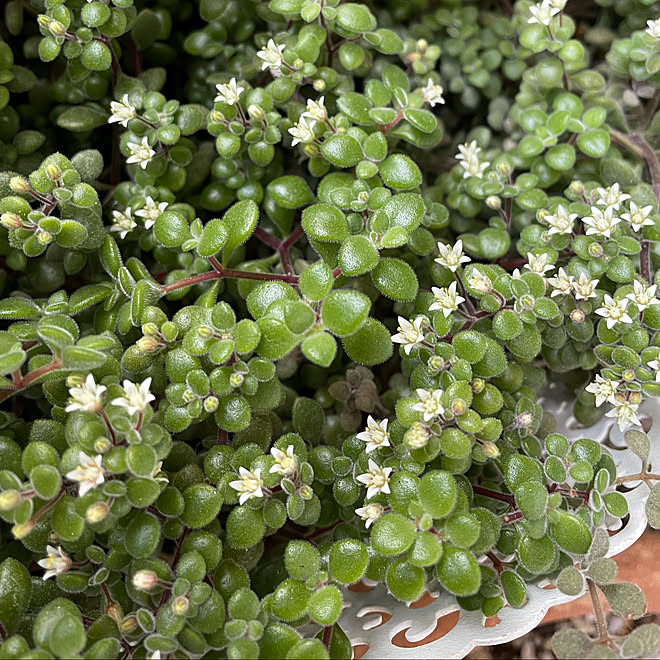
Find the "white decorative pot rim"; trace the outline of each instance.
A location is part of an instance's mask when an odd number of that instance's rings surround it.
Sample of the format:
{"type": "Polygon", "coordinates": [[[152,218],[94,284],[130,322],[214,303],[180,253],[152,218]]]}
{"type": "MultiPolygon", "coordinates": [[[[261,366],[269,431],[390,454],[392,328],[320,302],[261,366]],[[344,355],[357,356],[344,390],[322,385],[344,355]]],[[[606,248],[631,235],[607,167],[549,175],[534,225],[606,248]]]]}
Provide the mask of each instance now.
{"type": "MultiPolygon", "coordinates": [[[[488,646],[505,643],[525,635],[539,625],[551,607],[572,601],[583,595],[571,596],[563,594],[546,580],[528,586],[528,602],[520,609],[504,608],[486,624],[486,619],[480,611],[470,612],[460,609],[453,595],[441,589],[437,592],[429,591],[412,607],[393,598],[382,584],[371,587],[364,585],[361,591],[345,589],[345,608],[339,622],[354,646],[367,645],[365,658],[389,658],[416,660],[438,658],[462,658],[477,646],[488,646]],[[440,625],[445,633],[435,639],[434,633],[440,625]],[[403,640],[416,646],[400,646],[403,640]]],[[[557,430],[573,441],[586,437],[597,441],[606,446],[613,456],[619,474],[634,474],[640,471],[640,459],[626,448],[622,433],[610,418],[603,418],[592,427],[581,427],[572,415],[573,402],[560,395],[560,386],[551,386],[544,397],[544,409],[556,416],[557,430]]],[[[629,515],[622,526],[618,519],[612,519],[609,557],[617,555],[637,541],[646,529],[645,505],[650,489],[641,482],[630,482],[623,493],[629,504],[629,515]]],[[[640,408],[640,416],[651,441],[650,465],[660,464],[660,399],[648,399],[640,408]]]]}

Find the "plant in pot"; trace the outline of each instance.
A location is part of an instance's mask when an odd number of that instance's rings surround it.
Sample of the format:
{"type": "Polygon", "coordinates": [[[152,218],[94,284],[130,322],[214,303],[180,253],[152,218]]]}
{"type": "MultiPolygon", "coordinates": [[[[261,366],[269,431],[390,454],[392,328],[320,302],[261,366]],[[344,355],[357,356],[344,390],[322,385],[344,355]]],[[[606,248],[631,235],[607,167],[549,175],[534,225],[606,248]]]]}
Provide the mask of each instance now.
{"type": "Polygon", "coordinates": [[[576,2],[343,2],[332,0],[158,2],[57,0],[9,0],[0,32],[0,287],[0,509],[3,555],[0,567],[1,658],[350,658],[354,650],[341,619],[347,584],[382,584],[392,601],[415,602],[427,591],[449,594],[463,611],[491,616],[526,605],[530,588],[546,578],[571,598],[588,590],[596,607],[596,637],[565,630],[553,641],[557,657],[645,657],[660,646],[660,631],[651,623],[615,637],[607,631],[599,591],[621,616],[641,617],[647,604],[638,585],[617,582],[607,533],[629,515],[624,484],[646,488],[643,505],[651,525],[660,526],[660,491],[648,460],[654,449],[644,431],[644,399],[660,394],[660,298],[657,294],[660,181],[658,157],[660,29],[656,6],[647,0],[576,2]],[[560,382],[578,423],[591,427],[604,415],[620,430],[639,467],[622,473],[608,446],[585,437],[569,441],[542,397],[560,382]]]}

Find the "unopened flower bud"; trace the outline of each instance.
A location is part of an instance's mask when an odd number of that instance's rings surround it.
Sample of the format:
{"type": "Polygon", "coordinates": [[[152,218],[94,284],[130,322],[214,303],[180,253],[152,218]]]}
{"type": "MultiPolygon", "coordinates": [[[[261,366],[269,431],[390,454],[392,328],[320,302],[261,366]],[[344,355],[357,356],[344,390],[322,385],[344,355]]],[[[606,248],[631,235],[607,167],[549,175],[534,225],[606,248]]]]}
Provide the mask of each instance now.
{"type": "Polygon", "coordinates": [[[632,369],[628,368],[623,371],[622,376],[623,380],[630,381],[634,380],[635,378],[635,371],[632,369]]]}
{"type": "Polygon", "coordinates": [[[430,429],[420,422],[415,422],[406,432],[404,435],[404,444],[411,449],[419,449],[424,447],[427,445],[430,438],[430,429]]]}
{"type": "Polygon", "coordinates": [[[583,311],[579,309],[574,309],[570,314],[570,319],[574,322],[578,323],[582,323],[585,319],[585,315],[583,311]]]}
{"type": "Polygon", "coordinates": [[[211,110],[210,116],[211,122],[216,123],[222,123],[225,121],[225,117],[223,113],[217,110],[213,110],[212,112],[211,110]]]}
{"type": "Polygon", "coordinates": [[[312,143],[309,143],[304,145],[303,150],[309,157],[315,157],[319,155],[319,150],[317,145],[312,143]]]}
{"type": "Polygon", "coordinates": [[[578,180],[573,180],[569,186],[570,191],[574,194],[580,196],[584,194],[585,190],[584,186],[582,182],[578,180]]]}
{"type": "Polygon", "coordinates": [[[588,249],[590,256],[597,258],[602,257],[604,253],[603,249],[600,243],[595,242],[590,244],[588,249]]]}
{"type": "Polygon", "coordinates": [[[10,212],[4,212],[0,217],[0,224],[9,229],[17,229],[21,227],[23,223],[21,218],[17,214],[10,212]]]}
{"type": "Polygon", "coordinates": [[[537,219],[538,219],[541,224],[546,224],[546,219],[548,215],[550,215],[549,211],[546,209],[539,209],[536,214],[537,219]]]}
{"type": "Polygon", "coordinates": [[[35,525],[34,521],[31,519],[26,522],[21,524],[14,525],[12,528],[12,533],[16,539],[21,539],[28,535],[33,530],[35,525]]]}
{"type": "Polygon", "coordinates": [[[630,397],[630,403],[634,405],[639,405],[642,401],[642,396],[641,392],[633,392],[630,397]]]}
{"type": "Polygon", "coordinates": [[[423,39],[419,39],[416,44],[417,48],[418,51],[423,52],[428,48],[428,44],[427,40],[423,39]]]}
{"type": "Polygon", "coordinates": [[[535,304],[535,297],[530,294],[525,294],[520,298],[520,302],[524,309],[532,309],[535,304]]]}
{"type": "Polygon", "coordinates": [[[106,614],[112,618],[119,626],[122,622],[123,614],[121,606],[116,602],[110,602],[106,608],[106,614]]]}
{"type": "Polygon", "coordinates": [[[304,61],[300,58],[296,58],[293,63],[294,68],[299,69],[301,69],[304,65],[304,61]]]}
{"type": "Polygon", "coordinates": [[[190,403],[195,400],[196,396],[196,395],[192,389],[188,388],[183,392],[183,393],[182,397],[185,403],[190,403]]]}
{"type": "Polygon", "coordinates": [[[37,18],[37,21],[42,28],[48,29],[50,25],[51,19],[50,17],[44,14],[39,14],[37,18]]]}
{"type": "Polygon", "coordinates": [[[108,438],[101,436],[94,441],[94,449],[96,453],[104,454],[112,448],[112,443],[108,438]]]}
{"type": "Polygon", "coordinates": [[[407,57],[408,62],[413,63],[418,62],[421,58],[421,56],[419,52],[411,52],[407,57]]]}
{"type": "Polygon", "coordinates": [[[60,179],[62,173],[59,167],[55,163],[51,163],[46,166],[46,174],[51,180],[56,181],[60,179]]]}
{"type": "Polygon", "coordinates": [[[37,237],[38,241],[43,245],[47,245],[51,243],[52,241],[52,234],[49,232],[42,230],[38,232],[37,237]]]}
{"type": "Polygon", "coordinates": [[[159,330],[156,324],[152,322],[149,322],[142,325],[142,333],[146,336],[155,337],[159,335],[159,330]]]}
{"type": "Polygon", "coordinates": [[[219,401],[217,397],[213,396],[209,396],[204,400],[203,405],[205,411],[209,413],[213,412],[217,409],[219,405],[219,401]]]}
{"type": "Polygon", "coordinates": [[[214,333],[212,328],[208,326],[199,326],[197,329],[197,333],[199,337],[206,339],[208,339],[212,337],[214,333]]]}
{"type": "Polygon", "coordinates": [[[52,18],[49,24],[48,28],[53,36],[58,37],[63,37],[66,33],[66,27],[60,22],[52,18]]]}
{"type": "Polygon", "coordinates": [[[66,387],[70,389],[77,387],[81,387],[85,381],[85,379],[82,375],[78,374],[72,374],[66,377],[66,387]]]}
{"type": "Polygon", "coordinates": [[[15,508],[22,501],[21,494],[17,490],[11,489],[0,493],[0,511],[9,511],[15,508]]]}
{"type": "Polygon", "coordinates": [[[501,209],[501,201],[499,197],[493,195],[487,197],[485,201],[486,205],[493,210],[497,210],[501,209]]]}
{"type": "Polygon", "coordinates": [[[451,406],[451,410],[454,416],[459,416],[463,414],[467,410],[467,406],[464,400],[460,399],[457,399],[452,402],[451,406]]]}
{"type": "Polygon", "coordinates": [[[104,502],[96,502],[88,507],[85,513],[85,516],[88,523],[93,524],[98,523],[102,521],[107,517],[109,513],[109,509],[108,505],[104,502]]]}
{"type": "Polygon", "coordinates": [[[442,371],[445,367],[445,360],[439,356],[435,355],[430,357],[427,363],[428,366],[431,371],[438,372],[442,371]]]}
{"type": "Polygon", "coordinates": [[[484,442],[482,446],[483,451],[486,456],[490,458],[496,458],[500,455],[500,451],[496,444],[492,442],[484,442]]]}
{"type": "Polygon", "coordinates": [[[240,373],[233,373],[230,377],[229,381],[231,386],[235,388],[240,386],[243,384],[244,380],[244,375],[240,373]]]}
{"type": "Polygon", "coordinates": [[[512,171],[511,167],[507,161],[500,161],[497,165],[497,169],[498,173],[505,177],[509,177],[512,171]]]}
{"type": "Polygon", "coordinates": [[[132,580],[133,585],[137,590],[147,591],[155,587],[158,582],[158,576],[153,570],[143,569],[135,573],[132,580]]]}
{"type": "Polygon", "coordinates": [[[626,402],[626,398],[624,394],[620,392],[617,392],[614,396],[615,400],[619,403],[624,403],[626,402]]]}
{"type": "Polygon", "coordinates": [[[313,87],[315,91],[320,92],[325,90],[326,86],[326,84],[324,80],[320,79],[315,79],[313,83],[313,87]]]}
{"type": "Polygon", "coordinates": [[[519,427],[526,428],[530,426],[533,422],[533,415],[528,412],[524,412],[517,416],[517,424],[519,427]]]}
{"type": "Polygon", "coordinates": [[[298,492],[303,499],[306,500],[310,500],[312,497],[314,493],[313,489],[308,485],[302,485],[298,490],[298,492]]]}
{"type": "Polygon", "coordinates": [[[120,627],[119,625],[120,631],[124,634],[130,634],[135,631],[138,627],[138,622],[136,616],[126,616],[121,622],[120,627]]]}
{"type": "Polygon", "coordinates": [[[484,390],[485,385],[485,381],[480,378],[476,378],[472,380],[471,385],[472,391],[475,393],[479,393],[484,390]]]}
{"type": "Polygon", "coordinates": [[[159,347],[159,343],[154,337],[146,336],[139,339],[136,343],[138,350],[142,352],[150,352],[155,350],[159,347]]]}
{"type": "Polygon", "coordinates": [[[179,596],[174,599],[172,606],[172,611],[177,615],[185,615],[189,608],[189,600],[184,596],[179,596]]]}
{"type": "Polygon", "coordinates": [[[22,177],[15,176],[10,179],[9,185],[12,191],[19,193],[27,193],[30,188],[28,181],[22,177]]]}
{"type": "Polygon", "coordinates": [[[250,104],[247,109],[249,115],[253,120],[260,121],[264,120],[266,115],[264,110],[259,106],[255,104],[250,104]]]}

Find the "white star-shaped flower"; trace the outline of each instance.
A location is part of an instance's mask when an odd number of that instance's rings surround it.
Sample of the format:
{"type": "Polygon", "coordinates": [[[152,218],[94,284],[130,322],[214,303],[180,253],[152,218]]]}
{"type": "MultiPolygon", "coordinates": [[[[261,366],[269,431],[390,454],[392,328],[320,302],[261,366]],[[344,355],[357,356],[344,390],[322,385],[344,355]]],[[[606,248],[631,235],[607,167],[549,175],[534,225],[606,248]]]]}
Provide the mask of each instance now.
{"type": "Polygon", "coordinates": [[[81,497],[105,481],[104,472],[102,465],[102,455],[98,455],[93,458],[81,451],[79,455],[80,464],[76,468],[65,475],[67,479],[74,481],[79,482],[79,496],[81,497]]]}
{"type": "Polygon", "coordinates": [[[630,195],[621,192],[619,184],[617,183],[605,188],[600,187],[595,190],[596,199],[595,204],[616,210],[618,210],[621,204],[626,200],[630,199],[630,195]]]}
{"type": "Polygon", "coordinates": [[[655,39],[660,39],[660,18],[655,20],[647,20],[647,28],[645,32],[655,39]]]}
{"type": "Polygon", "coordinates": [[[560,204],[557,208],[555,214],[548,214],[544,216],[544,220],[550,227],[547,235],[560,234],[571,234],[573,231],[573,225],[574,221],[578,216],[577,212],[569,214],[567,210],[560,204]]]}
{"type": "Polygon", "coordinates": [[[621,218],[626,221],[634,232],[637,232],[645,226],[652,226],[656,223],[649,217],[653,209],[652,204],[644,207],[638,207],[633,201],[629,201],[629,212],[623,213],[621,214],[621,218]]]}
{"type": "Polygon", "coordinates": [[[647,366],[648,366],[656,372],[655,374],[655,378],[656,382],[660,382],[660,360],[659,361],[658,359],[647,362],[647,366]]]}
{"type": "Polygon", "coordinates": [[[453,246],[439,242],[437,244],[439,255],[435,260],[436,262],[454,272],[455,272],[462,263],[467,263],[471,261],[471,258],[464,254],[462,240],[459,239],[453,246]]]}
{"type": "Polygon", "coordinates": [[[434,83],[432,79],[428,77],[427,85],[421,89],[421,94],[424,101],[426,103],[433,107],[438,104],[444,104],[445,100],[443,97],[443,87],[434,83]]]}
{"type": "Polygon", "coordinates": [[[492,280],[486,275],[482,273],[474,266],[468,279],[468,284],[475,290],[485,294],[490,292],[492,289],[492,280]]]}
{"type": "Polygon", "coordinates": [[[615,301],[612,297],[605,293],[603,307],[596,310],[596,314],[607,319],[606,324],[608,329],[612,328],[616,323],[621,322],[627,324],[633,323],[631,318],[627,313],[628,300],[625,298],[615,301]]]}
{"type": "Polygon", "coordinates": [[[357,438],[367,443],[366,450],[367,454],[377,449],[390,446],[389,435],[387,430],[388,418],[378,422],[369,414],[367,421],[367,427],[364,431],[357,434],[357,438]]]}
{"type": "Polygon", "coordinates": [[[641,423],[637,415],[638,405],[625,402],[618,402],[611,410],[606,413],[605,417],[615,418],[620,430],[624,430],[630,426],[633,425],[641,426],[641,423]]]}
{"type": "Polygon", "coordinates": [[[585,300],[595,296],[595,290],[599,282],[599,279],[591,280],[587,276],[583,271],[578,280],[573,282],[573,287],[575,294],[575,298],[578,300],[582,299],[585,300]]]}
{"type": "Polygon", "coordinates": [[[110,105],[112,113],[107,123],[120,123],[122,126],[127,127],[127,122],[136,117],[136,108],[130,104],[128,94],[125,93],[121,101],[112,101],[110,105]]]}
{"type": "Polygon", "coordinates": [[[381,468],[376,462],[369,458],[368,465],[369,471],[356,477],[356,480],[364,484],[368,487],[367,492],[366,499],[370,499],[381,492],[386,494],[390,494],[389,481],[389,476],[392,472],[392,468],[388,467],[381,468]]]}
{"type": "Polygon", "coordinates": [[[460,163],[464,170],[463,174],[463,178],[468,178],[474,176],[482,179],[484,171],[491,165],[488,161],[480,162],[479,155],[481,151],[474,139],[472,142],[457,146],[460,152],[455,157],[460,163]]]}
{"type": "Polygon", "coordinates": [[[155,154],[156,152],[150,147],[147,136],[144,136],[140,142],[128,141],[127,146],[131,153],[131,155],[126,162],[130,164],[134,163],[138,163],[142,169],[145,169],[155,154]]]}
{"type": "Polygon", "coordinates": [[[424,319],[419,315],[412,323],[399,315],[398,320],[399,325],[397,329],[398,333],[392,336],[392,342],[399,343],[404,345],[404,351],[408,356],[413,348],[424,341],[424,334],[421,328],[424,319]]]}
{"type": "Polygon", "coordinates": [[[52,577],[65,572],[71,567],[72,561],[68,555],[62,551],[62,549],[59,545],[57,548],[51,545],[47,545],[47,557],[38,561],[38,565],[46,570],[43,576],[43,580],[45,581],[52,577]]]}
{"type": "Polygon", "coordinates": [[[239,504],[243,504],[248,500],[255,497],[261,498],[264,494],[262,488],[264,485],[261,476],[261,469],[255,469],[254,473],[241,466],[239,470],[240,479],[229,482],[229,486],[235,490],[241,493],[239,500],[239,504]]]}
{"type": "Polygon", "coordinates": [[[316,101],[312,99],[307,99],[306,111],[302,113],[301,117],[305,117],[317,121],[322,122],[326,120],[327,116],[327,111],[324,105],[324,97],[322,96],[316,101]]]}
{"type": "Polygon", "coordinates": [[[292,146],[295,146],[299,143],[309,143],[315,141],[315,136],[313,131],[316,121],[311,119],[309,122],[305,116],[301,116],[299,121],[287,130],[293,137],[292,146]]]}
{"type": "Polygon", "coordinates": [[[145,219],[144,224],[145,229],[150,229],[154,224],[157,218],[165,211],[169,204],[165,202],[156,203],[154,199],[150,196],[147,196],[145,200],[145,204],[143,208],[137,211],[136,210],[136,215],[145,219]]]}
{"type": "Polygon", "coordinates": [[[286,453],[275,447],[271,448],[270,452],[275,461],[268,472],[272,473],[277,473],[287,477],[288,477],[296,473],[297,467],[297,460],[294,454],[294,445],[287,445],[286,453]]]}
{"type": "Polygon", "coordinates": [[[548,271],[554,270],[555,266],[547,263],[548,259],[548,253],[543,253],[537,256],[530,253],[527,254],[528,263],[523,266],[531,271],[531,272],[543,275],[548,271]]]}
{"type": "Polygon", "coordinates": [[[92,374],[89,373],[84,383],[78,387],[71,387],[69,390],[70,397],[69,402],[65,409],[66,412],[81,411],[94,412],[98,410],[102,407],[102,397],[107,388],[102,385],[97,385],[92,374]]]}
{"type": "Polygon", "coordinates": [[[610,206],[603,211],[596,206],[592,206],[591,211],[592,215],[582,218],[583,224],[587,226],[586,235],[597,234],[606,238],[610,238],[612,231],[621,220],[619,217],[613,215],[614,208],[610,206]]]}
{"type": "Polygon", "coordinates": [[[262,60],[262,70],[270,68],[275,72],[279,72],[283,62],[283,58],[282,54],[285,48],[285,45],[277,45],[273,39],[269,39],[268,44],[257,53],[257,57],[262,60]]]}
{"type": "Polygon", "coordinates": [[[458,309],[458,305],[466,300],[463,297],[457,294],[457,284],[454,280],[447,288],[432,287],[431,290],[436,301],[429,306],[429,311],[442,310],[443,314],[445,318],[451,315],[452,312],[458,309]]]}
{"type": "Polygon", "coordinates": [[[660,304],[660,300],[655,297],[657,285],[647,286],[638,280],[634,280],[633,283],[634,292],[626,295],[626,298],[634,303],[640,312],[643,311],[652,305],[660,304]]]}
{"type": "Polygon", "coordinates": [[[125,238],[127,234],[137,227],[137,225],[131,217],[131,208],[127,207],[123,212],[116,210],[112,211],[113,217],[113,223],[109,230],[113,232],[119,232],[121,239],[125,238]]]}
{"type": "Polygon", "coordinates": [[[547,27],[551,22],[553,17],[560,12],[559,8],[553,6],[549,0],[543,0],[543,1],[531,7],[529,11],[531,15],[527,23],[537,23],[547,27]]]}
{"type": "Polygon", "coordinates": [[[596,398],[596,406],[599,407],[606,401],[613,403],[615,402],[614,395],[616,394],[618,387],[618,382],[606,379],[600,375],[596,375],[595,381],[590,384],[585,388],[587,392],[595,394],[596,398]]]}
{"type": "Polygon", "coordinates": [[[367,529],[378,519],[384,514],[384,507],[377,503],[372,503],[362,507],[358,508],[354,511],[365,522],[365,526],[367,529]]]}
{"type": "Polygon", "coordinates": [[[563,268],[559,268],[558,272],[556,276],[548,279],[549,284],[554,288],[550,296],[553,297],[564,294],[565,295],[571,293],[574,287],[574,277],[566,273],[563,268]]]}
{"type": "Polygon", "coordinates": [[[428,391],[421,388],[416,389],[416,393],[420,400],[417,404],[413,405],[412,409],[423,413],[423,418],[425,422],[428,422],[444,413],[444,408],[441,402],[441,398],[443,394],[443,390],[437,389],[432,391],[428,391]]]}
{"type": "Polygon", "coordinates": [[[111,403],[116,406],[124,407],[131,415],[137,412],[143,413],[151,401],[155,401],[155,396],[150,393],[150,387],[152,380],[150,376],[138,386],[130,381],[124,379],[123,386],[126,396],[113,399],[111,403]]]}
{"type": "Polygon", "coordinates": [[[221,102],[232,106],[239,103],[239,99],[245,88],[238,85],[235,77],[233,77],[228,84],[216,84],[216,88],[219,94],[215,97],[214,102],[221,102]]]}

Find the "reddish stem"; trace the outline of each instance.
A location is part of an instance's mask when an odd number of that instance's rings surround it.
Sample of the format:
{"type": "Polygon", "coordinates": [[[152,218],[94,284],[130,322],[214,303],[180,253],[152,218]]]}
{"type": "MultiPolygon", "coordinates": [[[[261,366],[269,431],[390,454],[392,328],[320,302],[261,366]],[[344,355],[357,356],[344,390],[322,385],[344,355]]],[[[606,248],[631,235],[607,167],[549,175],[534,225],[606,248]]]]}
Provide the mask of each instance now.
{"type": "Polygon", "coordinates": [[[515,496],[512,494],[503,493],[479,486],[476,485],[472,487],[475,494],[484,496],[493,499],[505,502],[515,507],[515,496]]]}
{"type": "Polygon", "coordinates": [[[217,279],[227,278],[246,279],[264,281],[282,281],[291,284],[298,284],[299,280],[299,276],[291,274],[282,275],[278,274],[251,272],[226,269],[218,263],[219,269],[195,275],[161,287],[164,294],[170,293],[179,289],[194,285],[206,281],[217,279]]]}
{"type": "Polygon", "coordinates": [[[59,501],[64,494],[66,489],[63,485],[59,492],[54,499],[49,502],[36,512],[32,516],[31,520],[36,521],[47,511],[59,501]]]}
{"type": "Polygon", "coordinates": [[[523,518],[524,514],[520,511],[516,511],[505,515],[501,517],[502,523],[509,523],[514,522],[523,518]]]}
{"type": "Polygon", "coordinates": [[[391,121],[378,127],[383,134],[387,134],[391,130],[400,122],[403,117],[403,113],[401,109],[398,109],[395,118],[391,121]]]}
{"type": "Polygon", "coordinates": [[[31,372],[15,381],[10,388],[0,391],[0,403],[4,401],[19,391],[25,389],[40,377],[48,373],[57,369],[62,366],[60,358],[56,356],[54,356],[51,362],[31,372]]]}
{"type": "Polygon", "coordinates": [[[332,635],[333,627],[334,626],[326,626],[324,629],[323,636],[323,640],[322,640],[325,647],[329,649],[330,644],[332,635]]]}

